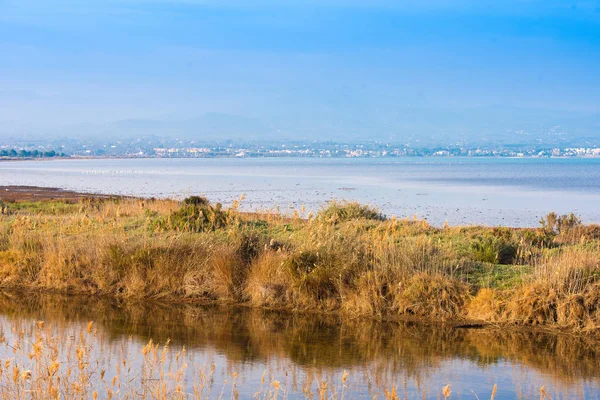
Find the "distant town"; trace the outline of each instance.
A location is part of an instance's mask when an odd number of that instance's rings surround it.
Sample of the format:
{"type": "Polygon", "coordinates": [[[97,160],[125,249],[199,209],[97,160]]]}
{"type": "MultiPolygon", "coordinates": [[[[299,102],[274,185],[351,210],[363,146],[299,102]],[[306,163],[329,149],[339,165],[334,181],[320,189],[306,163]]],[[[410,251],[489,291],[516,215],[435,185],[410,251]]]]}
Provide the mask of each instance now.
{"type": "Polygon", "coordinates": [[[449,146],[421,146],[385,143],[378,141],[354,143],[304,141],[276,142],[202,142],[190,140],[144,138],[139,139],[101,142],[76,139],[48,140],[18,140],[8,143],[0,144],[0,159],[71,158],[202,158],[285,157],[349,158],[404,157],[424,156],[430,157],[600,157],[600,146],[578,147],[551,147],[540,145],[525,145],[497,144],[486,146],[471,146],[460,144],[449,146]]]}

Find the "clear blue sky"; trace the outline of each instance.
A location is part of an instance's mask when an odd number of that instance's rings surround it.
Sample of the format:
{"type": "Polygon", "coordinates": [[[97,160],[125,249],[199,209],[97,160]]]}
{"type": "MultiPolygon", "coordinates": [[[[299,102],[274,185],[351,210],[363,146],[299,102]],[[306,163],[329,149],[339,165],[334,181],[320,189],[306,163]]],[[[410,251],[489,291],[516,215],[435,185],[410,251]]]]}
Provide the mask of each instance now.
{"type": "Polygon", "coordinates": [[[0,0],[0,119],[5,131],[38,130],[48,127],[107,122],[133,118],[190,118],[210,111],[256,118],[274,125],[306,124],[326,135],[329,126],[339,120],[364,125],[393,126],[396,109],[449,110],[496,106],[547,109],[580,114],[600,112],[600,1],[465,1],[427,0],[408,2],[377,0],[255,0],[103,0],[0,0]]]}

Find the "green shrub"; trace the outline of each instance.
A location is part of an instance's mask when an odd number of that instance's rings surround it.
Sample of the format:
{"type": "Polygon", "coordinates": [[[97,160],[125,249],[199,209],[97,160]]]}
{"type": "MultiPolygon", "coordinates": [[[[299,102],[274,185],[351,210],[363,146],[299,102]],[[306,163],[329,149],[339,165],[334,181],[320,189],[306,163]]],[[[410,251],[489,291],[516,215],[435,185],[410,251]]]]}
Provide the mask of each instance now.
{"type": "Polygon", "coordinates": [[[228,225],[230,218],[229,212],[222,209],[221,203],[217,203],[213,206],[205,198],[197,196],[193,196],[185,199],[182,206],[177,210],[172,212],[167,219],[163,218],[155,222],[152,226],[153,229],[159,228],[166,229],[171,229],[188,232],[206,232],[224,228],[228,225]]]}
{"type": "Polygon", "coordinates": [[[502,239],[495,237],[482,237],[475,242],[473,242],[471,246],[473,258],[478,261],[496,264],[512,264],[515,260],[518,250],[518,246],[502,239]]]}
{"type": "Polygon", "coordinates": [[[338,223],[353,220],[373,220],[382,221],[386,220],[386,217],[376,209],[366,205],[361,204],[357,202],[350,202],[342,201],[344,202],[333,201],[325,208],[318,213],[318,218],[327,222],[338,223]]]}
{"type": "Polygon", "coordinates": [[[496,263],[497,256],[495,247],[493,241],[493,239],[488,237],[489,238],[481,238],[477,241],[472,243],[471,246],[473,257],[476,261],[491,263],[496,263]]]}
{"type": "Polygon", "coordinates": [[[191,196],[183,200],[183,202],[187,205],[198,206],[208,206],[211,204],[210,203],[206,197],[200,196],[191,196]]]}

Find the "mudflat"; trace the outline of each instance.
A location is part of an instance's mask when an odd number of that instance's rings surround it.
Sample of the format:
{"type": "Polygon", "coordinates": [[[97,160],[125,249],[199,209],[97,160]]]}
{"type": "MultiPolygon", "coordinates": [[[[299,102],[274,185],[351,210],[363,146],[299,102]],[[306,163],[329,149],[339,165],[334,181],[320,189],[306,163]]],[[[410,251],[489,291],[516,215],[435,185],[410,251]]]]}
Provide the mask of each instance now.
{"type": "Polygon", "coordinates": [[[75,202],[87,198],[99,198],[106,199],[119,197],[119,196],[99,194],[97,193],[85,193],[66,190],[58,188],[31,186],[22,186],[10,185],[8,186],[0,186],[0,200],[9,202],[14,201],[43,201],[56,200],[71,201],[75,202]]]}

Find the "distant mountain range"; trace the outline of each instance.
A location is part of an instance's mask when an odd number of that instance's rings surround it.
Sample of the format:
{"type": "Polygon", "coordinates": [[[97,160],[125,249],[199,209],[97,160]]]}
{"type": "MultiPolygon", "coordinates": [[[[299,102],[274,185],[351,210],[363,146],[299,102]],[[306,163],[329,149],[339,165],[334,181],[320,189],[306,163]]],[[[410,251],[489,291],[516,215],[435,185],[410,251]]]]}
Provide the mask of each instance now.
{"type": "Polygon", "coordinates": [[[256,140],[271,137],[272,129],[260,120],[237,115],[217,113],[206,113],[198,117],[182,120],[136,119],[130,119],[117,121],[104,125],[94,124],[69,127],[64,130],[65,134],[86,137],[123,138],[132,138],[146,136],[166,137],[186,139],[210,140],[224,138],[235,140],[256,140]]]}
{"type": "Polygon", "coordinates": [[[347,114],[343,110],[307,115],[281,115],[258,118],[221,113],[206,113],[194,118],[176,120],[164,119],[128,119],[105,124],[82,124],[44,133],[44,136],[94,138],[102,140],[127,139],[148,136],[204,141],[229,139],[233,141],[292,140],[348,141],[377,140],[395,143],[408,143],[415,146],[500,144],[575,145],[585,146],[600,145],[600,115],[566,111],[559,111],[498,106],[451,110],[446,109],[401,108],[394,109],[391,105],[386,111],[366,110],[362,113],[347,114]]]}

